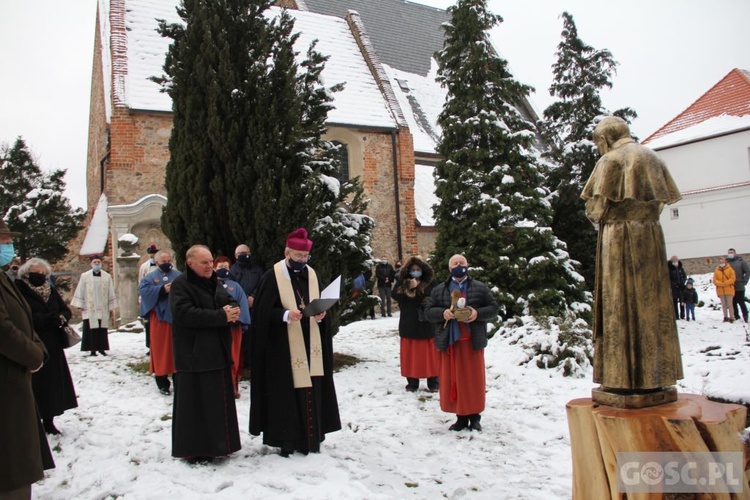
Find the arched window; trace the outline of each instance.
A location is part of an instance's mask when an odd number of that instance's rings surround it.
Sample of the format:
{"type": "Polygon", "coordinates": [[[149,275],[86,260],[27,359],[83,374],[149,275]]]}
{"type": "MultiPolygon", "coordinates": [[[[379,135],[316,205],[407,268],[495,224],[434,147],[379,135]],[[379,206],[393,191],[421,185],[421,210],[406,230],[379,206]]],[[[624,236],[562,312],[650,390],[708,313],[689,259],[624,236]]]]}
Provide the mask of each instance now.
{"type": "Polygon", "coordinates": [[[349,181],[349,155],[347,145],[339,141],[331,141],[332,144],[337,147],[334,153],[335,157],[339,162],[339,172],[337,178],[342,183],[349,181]]]}

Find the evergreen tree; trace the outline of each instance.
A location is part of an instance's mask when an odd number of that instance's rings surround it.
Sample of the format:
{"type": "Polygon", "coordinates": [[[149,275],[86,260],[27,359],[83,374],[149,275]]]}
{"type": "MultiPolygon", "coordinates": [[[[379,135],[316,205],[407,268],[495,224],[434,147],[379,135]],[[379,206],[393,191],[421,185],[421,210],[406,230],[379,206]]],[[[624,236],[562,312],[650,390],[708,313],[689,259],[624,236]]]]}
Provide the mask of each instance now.
{"type": "Polygon", "coordinates": [[[276,16],[269,15],[270,0],[185,0],[179,12],[184,24],[160,25],[161,33],[173,40],[164,67],[166,76],[158,79],[173,99],[174,121],[166,179],[168,202],[162,219],[164,230],[180,255],[193,243],[205,243],[216,252],[230,256],[238,242],[250,244],[255,260],[267,270],[281,258],[287,233],[299,227],[306,227],[315,243],[313,265],[324,285],[341,273],[345,288],[341,305],[348,311],[352,279],[368,265],[370,254],[369,244],[374,221],[360,213],[367,209],[358,178],[341,185],[335,177],[339,167],[331,143],[321,140],[335,88],[324,88],[320,80],[326,59],[311,45],[300,63],[295,48],[294,20],[284,9],[276,16]]]}
{"type": "MultiPolygon", "coordinates": [[[[593,130],[600,117],[611,114],[602,106],[600,91],[605,87],[611,88],[617,64],[609,50],[597,50],[580,40],[572,15],[564,11],[562,38],[557,51],[557,62],[553,65],[554,79],[549,93],[559,99],[544,111],[544,120],[538,129],[550,148],[543,154],[555,167],[550,170],[547,185],[556,192],[552,199],[553,215],[552,227],[556,236],[567,243],[571,257],[578,262],[589,289],[593,289],[594,281],[597,233],[585,214],[585,204],[580,195],[600,155],[592,139],[593,130]]],[[[631,108],[624,108],[613,112],[628,122],[637,115],[631,108]]]]}
{"type": "Polygon", "coordinates": [[[0,211],[10,230],[21,233],[19,237],[14,238],[14,243],[18,256],[23,260],[33,257],[40,257],[52,262],[64,257],[67,252],[67,244],[80,230],[85,212],[79,208],[73,209],[68,199],[63,193],[66,185],[64,179],[66,170],[57,170],[45,174],[34,160],[23,139],[19,137],[11,148],[4,144],[0,152],[0,211]]]}
{"type": "Polygon", "coordinates": [[[507,62],[495,53],[488,38],[488,31],[503,20],[487,11],[486,0],[459,0],[457,5],[448,9],[452,20],[445,26],[446,36],[443,50],[438,53],[438,80],[447,90],[447,100],[438,119],[443,131],[438,150],[442,157],[436,169],[436,192],[441,201],[435,210],[438,235],[432,261],[439,274],[446,275],[446,263],[453,253],[465,253],[474,277],[486,283],[496,295],[504,318],[522,314],[562,316],[571,311],[587,312],[589,299],[562,243],[550,232],[551,212],[541,164],[536,154],[534,125],[525,119],[516,108],[529,93],[530,88],[516,81],[508,70],[507,62]]]}

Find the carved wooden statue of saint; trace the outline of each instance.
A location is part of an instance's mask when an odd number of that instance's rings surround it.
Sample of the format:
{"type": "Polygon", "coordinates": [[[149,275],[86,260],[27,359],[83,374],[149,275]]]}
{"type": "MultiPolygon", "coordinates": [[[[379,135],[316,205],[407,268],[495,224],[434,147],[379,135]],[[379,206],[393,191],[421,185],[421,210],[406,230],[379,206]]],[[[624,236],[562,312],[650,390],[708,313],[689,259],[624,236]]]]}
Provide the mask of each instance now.
{"type": "Polygon", "coordinates": [[[598,161],[581,195],[586,201],[586,215],[599,229],[596,266],[594,333],[595,337],[594,381],[602,385],[593,391],[593,400],[598,403],[627,408],[651,406],[677,400],[674,384],[683,377],[679,343],[670,291],[665,244],[659,217],[664,205],[677,202],[681,196],[663,161],[651,150],[635,142],[625,121],[611,115],[603,119],[595,128],[593,139],[603,156],[598,161]]]}

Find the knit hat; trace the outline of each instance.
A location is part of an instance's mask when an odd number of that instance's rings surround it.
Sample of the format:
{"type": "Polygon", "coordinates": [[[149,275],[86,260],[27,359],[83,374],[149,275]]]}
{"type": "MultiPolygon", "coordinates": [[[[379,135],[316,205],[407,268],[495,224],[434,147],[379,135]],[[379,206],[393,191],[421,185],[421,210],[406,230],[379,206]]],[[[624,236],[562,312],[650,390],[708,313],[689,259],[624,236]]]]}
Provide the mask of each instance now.
{"type": "Polygon", "coordinates": [[[305,228],[299,228],[293,232],[288,235],[286,241],[286,247],[293,250],[309,252],[313,246],[313,242],[308,239],[308,234],[305,228]]]}
{"type": "Polygon", "coordinates": [[[156,254],[158,251],[158,249],[155,244],[151,244],[146,250],[148,254],[156,254]]]}
{"type": "Polygon", "coordinates": [[[694,280],[692,278],[688,278],[686,282],[686,284],[689,284],[690,285],[694,284],[694,280]]]}

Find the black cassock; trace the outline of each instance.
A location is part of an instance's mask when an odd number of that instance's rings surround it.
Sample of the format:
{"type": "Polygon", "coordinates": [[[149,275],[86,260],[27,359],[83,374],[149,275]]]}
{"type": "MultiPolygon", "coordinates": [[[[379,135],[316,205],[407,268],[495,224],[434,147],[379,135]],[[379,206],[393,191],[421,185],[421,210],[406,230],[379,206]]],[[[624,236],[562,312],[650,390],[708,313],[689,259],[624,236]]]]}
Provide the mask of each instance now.
{"type": "MultiPolygon", "coordinates": [[[[250,341],[251,382],[250,434],[257,435],[263,434],[263,444],[282,448],[282,451],[318,452],[326,433],[340,430],[341,426],[333,378],[333,352],[330,321],[327,317],[319,324],[321,337],[324,377],[312,377],[312,387],[295,389],[293,384],[287,326],[283,319],[285,310],[282,305],[274,271],[272,268],[264,274],[257,290],[253,310],[250,341]]],[[[296,298],[302,298],[305,304],[309,303],[308,273],[306,268],[297,274],[289,270],[296,298]]],[[[303,333],[309,364],[310,350],[310,328],[308,319],[303,317],[302,324],[303,333]]]]}

